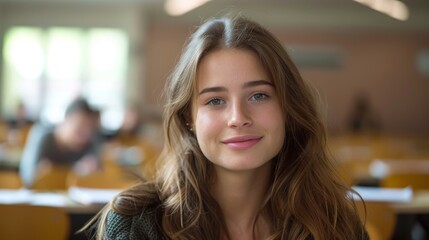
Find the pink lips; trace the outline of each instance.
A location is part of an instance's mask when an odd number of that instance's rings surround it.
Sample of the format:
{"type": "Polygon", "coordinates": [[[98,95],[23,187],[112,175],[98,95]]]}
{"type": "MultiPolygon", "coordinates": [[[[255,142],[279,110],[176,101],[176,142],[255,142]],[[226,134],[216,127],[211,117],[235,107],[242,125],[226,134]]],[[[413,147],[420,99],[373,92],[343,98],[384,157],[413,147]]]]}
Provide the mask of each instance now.
{"type": "Polygon", "coordinates": [[[232,148],[237,149],[246,149],[251,147],[258,143],[262,138],[263,137],[257,136],[238,136],[240,137],[235,137],[227,139],[221,142],[232,148]]]}

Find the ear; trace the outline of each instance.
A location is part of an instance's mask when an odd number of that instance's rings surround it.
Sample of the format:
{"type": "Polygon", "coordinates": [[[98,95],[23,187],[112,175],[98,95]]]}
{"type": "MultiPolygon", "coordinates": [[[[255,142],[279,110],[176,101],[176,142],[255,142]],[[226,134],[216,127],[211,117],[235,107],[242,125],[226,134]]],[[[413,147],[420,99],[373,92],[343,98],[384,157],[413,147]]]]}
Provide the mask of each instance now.
{"type": "Polygon", "coordinates": [[[191,128],[193,124],[192,115],[192,114],[188,111],[181,113],[183,124],[185,125],[189,128],[190,126],[191,128]]]}
{"type": "Polygon", "coordinates": [[[191,110],[188,107],[188,111],[184,111],[182,114],[182,121],[184,121],[185,127],[187,130],[193,133],[194,133],[194,124],[191,110]]]}
{"type": "Polygon", "coordinates": [[[189,102],[181,109],[181,116],[184,123],[189,123],[189,124],[193,123],[192,110],[192,104],[193,103],[189,102]]]}

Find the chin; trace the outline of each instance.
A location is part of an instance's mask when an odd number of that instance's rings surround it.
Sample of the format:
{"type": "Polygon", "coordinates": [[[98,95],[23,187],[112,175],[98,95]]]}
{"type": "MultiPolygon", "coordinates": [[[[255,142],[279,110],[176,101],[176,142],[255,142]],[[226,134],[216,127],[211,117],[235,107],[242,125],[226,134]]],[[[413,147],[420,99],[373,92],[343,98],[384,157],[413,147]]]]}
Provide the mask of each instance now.
{"type": "Polygon", "coordinates": [[[255,161],[249,161],[249,159],[245,159],[241,160],[232,160],[227,163],[223,164],[214,163],[215,166],[220,167],[226,170],[233,171],[241,172],[243,171],[247,171],[260,169],[270,163],[272,161],[259,161],[261,160],[255,161]]]}

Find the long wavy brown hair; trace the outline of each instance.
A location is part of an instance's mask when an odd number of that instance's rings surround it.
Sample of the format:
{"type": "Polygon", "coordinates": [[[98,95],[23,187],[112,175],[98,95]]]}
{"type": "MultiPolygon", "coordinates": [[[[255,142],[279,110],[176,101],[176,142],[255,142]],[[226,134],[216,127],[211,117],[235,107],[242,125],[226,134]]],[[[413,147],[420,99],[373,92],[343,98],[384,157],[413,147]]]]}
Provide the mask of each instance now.
{"type": "Polygon", "coordinates": [[[209,188],[213,175],[213,164],[208,161],[199,148],[195,135],[186,126],[187,121],[192,114],[192,105],[196,88],[196,75],[199,63],[204,56],[215,49],[229,48],[253,51],[273,81],[286,120],[284,145],[276,157],[272,160],[272,172],[267,196],[261,209],[271,218],[273,232],[269,239],[328,239],[363,239],[364,230],[348,193],[350,189],[338,177],[326,149],[326,131],[317,109],[317,100],[312,87],[302,79],[297,68],[291,60],[284,48],[274,36],[259,24],[241,17],[226,17],[207,21],[192,34],[183,51],[179,60],[166,85],[165,92],[166,102],[164,116],[165,146],[158,162],[156,178],[142,183],[121,193],[106,207],[99,217],[97,238],[103,239],[106,217],[109,211],[131,216],[142,213],[144,209],[156,206],[162,211],[158,225],[160,232],[167,239],[209,239],[218,240],[228,235],[225,222],[219,205],[210,193],[209,188]]]}

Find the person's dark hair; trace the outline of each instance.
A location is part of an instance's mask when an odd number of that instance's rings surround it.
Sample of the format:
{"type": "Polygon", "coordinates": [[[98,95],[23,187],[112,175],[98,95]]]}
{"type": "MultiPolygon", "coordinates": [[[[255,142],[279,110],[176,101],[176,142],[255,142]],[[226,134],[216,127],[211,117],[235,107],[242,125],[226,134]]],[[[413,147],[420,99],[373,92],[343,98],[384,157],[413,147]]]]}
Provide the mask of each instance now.
{"type": "Polygon", "coordinates": [[[159,226],[160,230],[167,239],[207,239],[218,240],[224,235],[228,236],[225,220],[218,204],[209,191],[213,178],[213,165],[203,154],[194,135],[186,125],[188,119],[192,114],[192,105],[196,92],[196,75],[201,59],[213,50],[226,48],[251,51],[257,55],[262,65],[272,79],[285,119],[285,137],[282,149],[272,161],[272,171],[269,188],[261,211],[269,216],[273,231],[269,239],[290,239],[297,240],[316,239],[363,239],[365,234],[355,207],[349,195],[350,188],[340,179],[327,152],[325,127],[319,115],[313,89],[302,77],[282,45],[273,35],[259,24],[241,17],[231,18],[227,17],[208,21],[198,28],[190,38],[165,88],[166,104],[164,110],[165,145],[159,163],[156,179],[152,182],[143,183],[125,191],[117,196],[102,213],[99,221],[97,239],[104,239],[107,215],[111,210],[126,216],[141,214],[142,210],[154,205],[160,205],[162,220],[159,226]]]}
{"type": "Polygon", "coordinates": [[[66,117],[71,115],[72,114],[77,112],[81,112],[89,115],[94,114],[94,116],[97,112],[97,110],[90,105],[85,98],[76,98],[70,103],[69,104],[66,109],[65,114],[66,117]]]}

